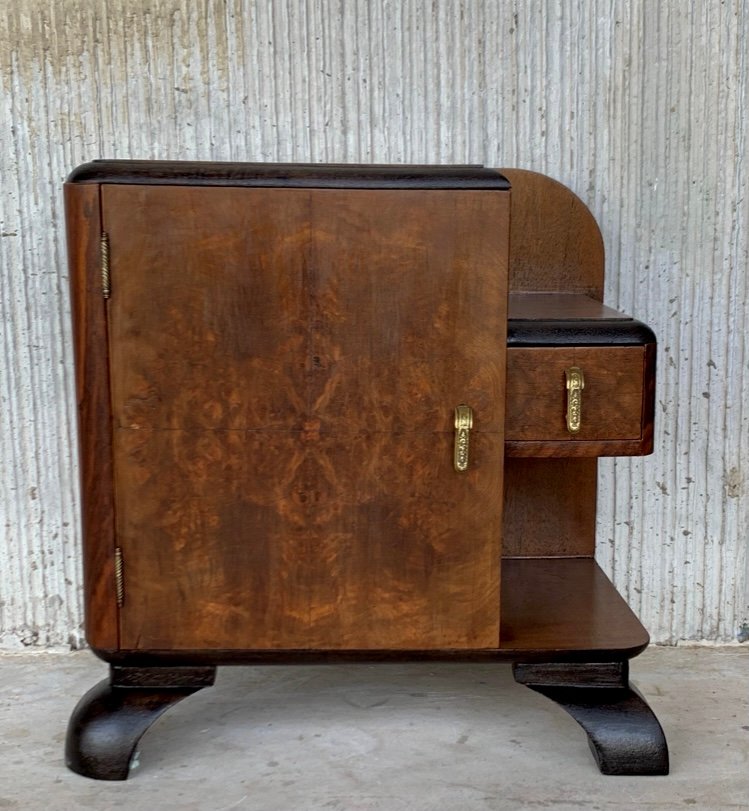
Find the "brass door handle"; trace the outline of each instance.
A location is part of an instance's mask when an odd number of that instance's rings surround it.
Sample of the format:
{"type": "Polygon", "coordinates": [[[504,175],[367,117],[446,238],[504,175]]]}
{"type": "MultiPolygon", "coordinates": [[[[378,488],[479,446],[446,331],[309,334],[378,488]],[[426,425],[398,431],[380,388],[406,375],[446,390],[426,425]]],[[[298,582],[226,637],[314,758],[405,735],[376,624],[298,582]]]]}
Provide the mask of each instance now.
{"type": "Polygon", "coordinates": [[[469,460],[470,432],[473,426],[473,413],[471,408],[466,405],[460,405],[455,408],[455,423],[454,466],[456,471],[462,472],[467,471],[469,460]]]}
{"type": "Polygon", "coordinates": [[[582,392],[585,386],[583,371],[578,367],[573,366],[566,369],[565,371],[567,395],[567,406],[566,417],[567,429],[570,434],[577,434],[581,430],[582,422],[582,392]]]}

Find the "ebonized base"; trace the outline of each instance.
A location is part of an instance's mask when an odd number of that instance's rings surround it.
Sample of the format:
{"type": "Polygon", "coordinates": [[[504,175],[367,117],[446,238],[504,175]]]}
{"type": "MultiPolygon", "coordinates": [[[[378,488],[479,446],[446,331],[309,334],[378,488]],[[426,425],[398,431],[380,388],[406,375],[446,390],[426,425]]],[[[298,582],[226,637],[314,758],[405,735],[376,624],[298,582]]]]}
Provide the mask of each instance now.
{"type": "Polygon", "coordinates": [[[213,685],[216,667],[131,668],[114,666],[110,668],[110,678],[103,680],[82,697],[71,716],[66,739],[66,763],[71,770],[86,777],[103,780],[127,780],[137,743],[153,722],[171,706],[201,689],[213,685]]]}
{"type": "MultiPolygon", "coordinates": [[[[665,775],[669,769],[667,744],[659,722],[641,695],[628,682],[628,661],[608,663],[515,663],[512,668],[516,681],[552,699],[570,714],[586,730],[593,755],[602,773],[608,775],[665,775]]],[[[102,780],[127,780],[137,743],[153,722],[172,705],[214,682],[216,667],[159,667],[143,668],[112,666],[110,678],[93,687],[79,702],[70,720],[66,744],[66,761],[69,768],[81,775],[102,780]]]]}
{"type": "Polygon", "coordinates": [[[514,664],[513,669],[515,680],[544,695],[558,704],[576,720],[587,733],[591,750],[601,772],[606,775],[664,775],[669,773],[669,757],[665,736],[658,720],[640,693],[628,683],[628,661],[618,663],[596,664],[563,663],[543,664],[514,664]]]}

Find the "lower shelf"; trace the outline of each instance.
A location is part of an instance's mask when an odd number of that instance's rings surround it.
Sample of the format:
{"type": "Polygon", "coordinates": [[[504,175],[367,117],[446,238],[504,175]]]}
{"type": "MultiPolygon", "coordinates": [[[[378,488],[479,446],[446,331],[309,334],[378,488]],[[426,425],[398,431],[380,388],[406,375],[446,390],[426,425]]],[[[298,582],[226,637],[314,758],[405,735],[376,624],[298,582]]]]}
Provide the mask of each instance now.
{"type": "Polygon", "coordinates": [[[473,650],[175,650],[162,651],[96,650],[99,657],[111,663],[132,666],[261,664],[359,661],[440,660],[527,662],[606,662],[632,658],[644,650],[649,641],[647,632],[593,558],[509,558],[502,561],[502,597],[500,643],[498,648],[473,650]]]}
{"type": "Polygon", "coordinates": [[[650,643],[648,633],[593,558],[527,558],[503,560],[501,623],[499,652],[504,659],[514,661],[582,661],[603,662],[635,657],[650,643]]]}

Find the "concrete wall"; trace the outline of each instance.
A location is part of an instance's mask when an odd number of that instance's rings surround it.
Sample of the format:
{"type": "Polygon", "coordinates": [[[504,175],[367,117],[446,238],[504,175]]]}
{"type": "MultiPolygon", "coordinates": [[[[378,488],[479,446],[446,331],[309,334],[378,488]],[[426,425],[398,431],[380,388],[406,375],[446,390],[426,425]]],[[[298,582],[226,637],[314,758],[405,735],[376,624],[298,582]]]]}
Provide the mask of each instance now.
{"type": "Polygon", "coordinates": [[[658,641],[731,640],[747,630],[749,409],[747,267],[749,239],[747,180],[749,0],[682,0],[670,3],[587,0],[427,2],[423,0],[72,0],[8,2],[0,17],[1,114],[0,139],[0,256],[2,327],[0,334],[0,646],[80,644],[81,609],[78,503],[69,309],[61,196],[62,180],[75,164],[98,157],[277,161],[470,162],[531,168],[559,178],[585,200],[601,223],[607,250],[607,301],[652,324],[660,338],[656,448],[652,458],[602,462],[598,557],[658,641]]]}

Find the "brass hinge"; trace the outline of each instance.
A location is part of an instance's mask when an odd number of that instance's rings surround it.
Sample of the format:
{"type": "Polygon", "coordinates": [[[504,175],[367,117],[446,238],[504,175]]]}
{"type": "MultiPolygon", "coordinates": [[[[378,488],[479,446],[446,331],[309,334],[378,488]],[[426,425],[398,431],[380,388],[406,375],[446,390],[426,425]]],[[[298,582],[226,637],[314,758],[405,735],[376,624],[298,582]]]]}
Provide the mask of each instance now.
{"type": "Polygon", "coordinates": [[[124,565],[121,547],[115,547],[115,581],[117,606],[121,608],[124,604],[124,565]]]}
{"type": "Polygon", "coordinates": [[[107,232],[102,232],[100,240],[101,258],[102,292],[104,298],[109,300],[111,293],[110,270],[110,257],[109,238],[107,232]]]}

